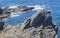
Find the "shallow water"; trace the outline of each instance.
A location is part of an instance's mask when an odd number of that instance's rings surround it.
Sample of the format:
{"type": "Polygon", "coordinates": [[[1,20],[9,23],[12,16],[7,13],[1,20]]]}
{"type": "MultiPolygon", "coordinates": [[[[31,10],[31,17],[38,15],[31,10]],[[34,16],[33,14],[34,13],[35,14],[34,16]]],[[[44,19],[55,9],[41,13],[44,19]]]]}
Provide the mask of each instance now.
{"type": "Polygon", "coordinates": [[[36,13],[36,10],[31,11],[18,13],[14,15],[11,15],[11,16],[6,19],[8,20],[5,20],[5,22],[11,25],[15,25],[21,23],[22,23],[30,17],[35,13],[36,13]]]}
{"type": "MultiPolygon", "coordinates": [[[[60,38],[60,33],[59,35],[60,31],[60,25],[59,27],[60,23],[60,10],[59,12],[60,8],[60,0],[0,0],[0,7],[6,6],[19,5],[41,5],[42,7],[42,4],[44,8],[47,9],[51,10],[52,17],[53,19],[53,23],[57,23],[59,28],[58,29],[58,38],[60,38]]],[[[21,21],[22,23],[24,19],[28,19],[24,16],[22,15],[24,14],[28,14],[26,16],[28,17],[32,15],[33,14],[21,13],[23,14],[19,14],[23,16],[24,17],[19,16],[19,17],[14,17],[14,19],[13,17],[11,18],[10,19],[8,18],[9,19],[8,22],[9,23],[11,24],[11,22],[17,23],[21,23],[19,21],[21,21]],[[12,18],[15,20],[11,21],[12,18]],[[17,21],[19,22],[13,22],[16,21],[17,21]],[[15,19],[17,18],[17,20],[15,19]],[[21,19],[20,20],[20,18],[21,18],[21,19]],[[22,19],[23,19],[23,20],[22,21],[22,19]]],[[[29,11],[29,13],[30,13],[30,12],[29,11]]]]}

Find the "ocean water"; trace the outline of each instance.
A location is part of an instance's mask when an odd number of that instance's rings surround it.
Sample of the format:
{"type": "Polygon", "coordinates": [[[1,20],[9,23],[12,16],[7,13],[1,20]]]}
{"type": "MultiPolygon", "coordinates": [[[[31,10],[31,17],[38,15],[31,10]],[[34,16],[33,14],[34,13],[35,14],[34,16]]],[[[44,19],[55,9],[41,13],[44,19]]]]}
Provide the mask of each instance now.
{"type": "MultiPolygon", "coordinates": [[[[34,6],[39,5],[43,6],[46,10],[51,10],[52,20],[53,18],[53,23],[56,23],[58,26],[58,38],[60,38],[60,33],[59,35],[60,31],[60,10],[59,12],[60,8],[60,0],[0,0],[0,7],[9,6],[19,5],[23,5],[30,6],[28,5],[32,6],[36,5],[34,6]]],[[[25,20],[36,12],[36,10],[34,11],[30,11],[22,13],[20,11],[19,15],[17,14],[13,16],[12,14],[11,16],[7,18],[7,22],[10,24],[15,24],[24,22],[25,20]],[[11,23],[12,22],[14,23],[11,23]]]]}
{"type": "Polygon", "coordinates": [[[7,23],[11,25],[15,25],[23,23],[25,21],[30,17],[36,12],[36,10],[34,11],[23,12],[11,15],[12,16],[8,17],[7,18],[5,21],[7,23]]]}

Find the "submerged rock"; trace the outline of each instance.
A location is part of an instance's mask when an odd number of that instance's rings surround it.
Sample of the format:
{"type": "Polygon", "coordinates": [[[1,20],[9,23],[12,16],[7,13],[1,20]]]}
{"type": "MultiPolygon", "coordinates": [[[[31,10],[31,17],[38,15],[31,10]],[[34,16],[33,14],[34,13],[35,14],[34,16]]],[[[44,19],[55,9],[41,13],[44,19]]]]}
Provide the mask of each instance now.
{"type": "Polygon", "coordinates": [[[33,15],[23,23],[21,24],[19,24],[15,26],[6,25],[0,34],[0,37],[3,38],[57,38],[57,32],[58,28],[56,24],[54,27],[54,24],[52,22],[52,18],[50,12],[51,11],[42,10],[33,15]],[[3,35],[2,36],[2,34],[3,34],[3,35]]]}

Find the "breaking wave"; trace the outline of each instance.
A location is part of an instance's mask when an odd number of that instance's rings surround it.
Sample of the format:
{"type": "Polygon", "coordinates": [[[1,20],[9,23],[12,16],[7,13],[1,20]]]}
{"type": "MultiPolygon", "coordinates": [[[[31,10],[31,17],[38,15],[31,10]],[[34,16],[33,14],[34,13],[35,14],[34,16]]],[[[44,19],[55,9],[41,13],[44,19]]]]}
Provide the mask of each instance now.
{"type": "Polygon", "coordinates": [[[34,6],[27,6],[30,7],[34,7],[33,11],[34,10],[41,10],[45,9],[45,5],[36,5],[34,6]]]}
{"type": "Polygon", "coordinates": [[[11,13],[10,17],[15,17],[20,16],[20,14],[21,12],[17,13],[11,13]]]}

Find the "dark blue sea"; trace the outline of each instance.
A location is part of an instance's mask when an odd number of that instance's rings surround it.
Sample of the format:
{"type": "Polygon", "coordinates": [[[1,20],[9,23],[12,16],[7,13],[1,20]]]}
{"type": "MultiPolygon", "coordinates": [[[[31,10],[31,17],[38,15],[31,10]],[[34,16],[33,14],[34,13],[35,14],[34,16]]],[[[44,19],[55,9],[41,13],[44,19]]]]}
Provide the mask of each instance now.
{"type": "MultiPolygon", "coordinates": [[[[53,18],[53,23],[56,23],[58,26],[58,38],[60,38],[60,33],[59,35],[60,31],[60,10],[59,12],[60,8],[60,0],[0,0],[0,7],[9,6],[21,5],[30,6],[35,6],[33,5],[37,6],[35,5],[41,5],[42,6],[47,10],[51,10],[52,20],[53,18]]],[[[13,15],[9,17],[8,16],[6,22],[12,25],[19,24],[17,23],[22,23],[29,17],[33,15],[36,11],[35,9],[34,11],[30,11],[21,13],[19,13],[16,15],[15,16],[13,15]]]]}

